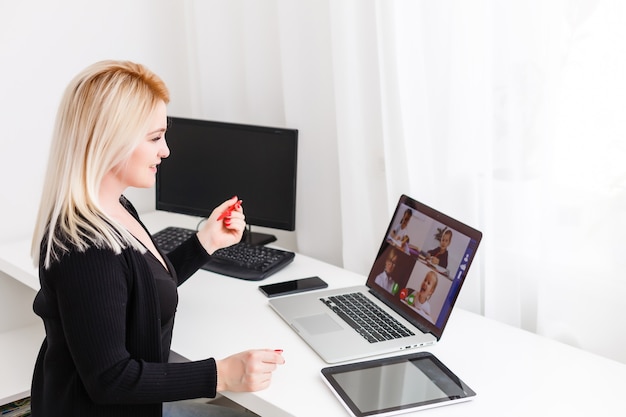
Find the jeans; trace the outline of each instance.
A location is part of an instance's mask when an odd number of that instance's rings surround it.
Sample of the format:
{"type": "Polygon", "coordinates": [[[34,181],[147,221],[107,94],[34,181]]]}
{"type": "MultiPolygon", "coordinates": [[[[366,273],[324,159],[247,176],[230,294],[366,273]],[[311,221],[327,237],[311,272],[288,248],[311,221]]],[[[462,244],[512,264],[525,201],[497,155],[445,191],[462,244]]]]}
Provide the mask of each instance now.
{"type": "Polygon", "coordinates": [[[190,401],[177,401],[177,402],[163,403],[163,417],[250,417],[255,415],[253,414],[232,408],[206,403],[190,401]]]}

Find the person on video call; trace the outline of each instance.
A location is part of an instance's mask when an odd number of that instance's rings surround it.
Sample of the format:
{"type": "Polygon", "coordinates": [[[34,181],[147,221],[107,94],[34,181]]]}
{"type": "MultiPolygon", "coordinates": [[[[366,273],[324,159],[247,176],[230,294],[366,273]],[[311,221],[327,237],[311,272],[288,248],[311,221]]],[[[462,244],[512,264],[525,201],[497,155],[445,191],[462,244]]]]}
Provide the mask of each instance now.
{"type": "Polygon", "coordinates": [[[383,270],[380,274],[375,277],[375,283],[389,292],[393,294],[395,281],[392,277],[396,265],[398,254],[391,246],[390,250],[385,261],[385,265],[383,270]]]}
{"type": "MultiPolygon", "coordinates": [[[[32,306],[45,324],[46,336],[37,358],[32,382],[31,403],[33,417],[162,416],[240,416],[250,415],[234,409],[178,400],[213,397],[220,391],[255,391],[269,387],[273,371],[285,361],[280,352],[273,349],[248,350],[219,360],[208,357],[204,360],[180,363],[168,363],[174,318],[178,300],[177,288],[211,258],[214,251],[240,241],[245,225],[244,212],[236,197],[224,202],[213,211],[199,231],[167,256],[158,250],[131,203],[122,194],[129,187],[153,187],[158,164],[170,155],[166,142],[168,89],[160,78],[142,65],[125,61],[103,61],[91,65],[75,77],[66,89],[57,114],[47,171],[32,246],[33,261],[39,266],[40,289],[32,306]],[[233,206],[231,213],[218,222],[218,216],[233,206]]],[[[210,317],[202,331],[210,331],[210,317]]]]}
{"type": "Polygon", "coordinates": [[[430,300],[436,289],[438,282],[437,274],[434,271],[430,271],[426,273],[419,290],[415,292],[413,297],[411,297],[412,301],[412,305],[411,306],[421,314],[426,317],[432,322],[430,300]]]}
{"type": "Polygon", "coordinates": [[[407,208],[404,213],[398,224],[394,226],[390,232],[391,242],[395,245],[401,248],[408,253],[408,242],[409,240],[407,227],[411,219],[412,215],[412,210],[409,208],[407,208]]]}
{"type": "Polygon", "coordinates": [[[444,231],[441,237],[439,247],[433,249],[427,252],[429,256],[428,261],[435,265],[438,265],[443,268],[447,268],[448,262],[448,248],[451,242],[452,238],[452,230],[448,229],[444,231]]]}

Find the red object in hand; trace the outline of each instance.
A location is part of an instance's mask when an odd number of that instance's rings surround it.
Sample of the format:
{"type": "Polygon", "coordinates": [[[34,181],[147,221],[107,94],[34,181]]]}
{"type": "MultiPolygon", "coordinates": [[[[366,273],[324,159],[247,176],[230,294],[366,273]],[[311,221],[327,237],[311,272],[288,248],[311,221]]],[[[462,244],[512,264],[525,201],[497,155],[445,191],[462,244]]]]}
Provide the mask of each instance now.
{"type": "Polygon", "coordinates": [[[238,200],[237,202],[228,208],[223,212],[220,215],[217,219],[218,222],[226,217],[230,216],[231,212],[237,208],[239,208],[241,204],[242,200],[238,200]]]}

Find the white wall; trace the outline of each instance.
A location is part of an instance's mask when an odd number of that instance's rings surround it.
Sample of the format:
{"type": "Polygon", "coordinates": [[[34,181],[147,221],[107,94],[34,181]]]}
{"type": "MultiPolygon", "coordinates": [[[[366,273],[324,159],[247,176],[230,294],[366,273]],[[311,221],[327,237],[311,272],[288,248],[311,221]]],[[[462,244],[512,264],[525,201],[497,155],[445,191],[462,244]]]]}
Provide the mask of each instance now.
{"type": "Polygon", "coordinates": [[[25,326],[41,323],[41,320],[32,312],[32,306],[36,293],[34,290],[19,282],[4,273],[0,272],[0,334],[4,332],[24,327],[25,326]]]}
{"type": "MultiPolygon", "coordinates": [[[[3,162],[0,166],[0,243],[30,237],[39,199],[56,110],[64,88],[74,75],[89,64],[102,59],[127,59],[146,64],[166,81],[171,93],[171,101],[168,107],[168,114],[189,117],[220,118],[220,113],[198,114],[203,102],[217,101],[212,93],[207,97],[202,93],[195,63],[199,55],[211,60],[215,59],[214,51],[207,48],[207,54],[199,54],[196,49],[205,45],[197,39],[185,19],[197,13],[207,13],[213,20],[214,31],[205,35],[213,37],[214,44],[225,44],[219,26],[214,24],[223,15],[228,14],[228,3],[214,3],[211,10],[196,10],[191,2],[181,1],[117,0],[99,3],[76,0],[15,2],[0,0],[0,15],[6,18],[8,25],[0,27],[0,122],[3,128],[0,150],[3,162]]],[[[141,212],[154,210],[154,190],[129,189],[126,194],[141,212]]],[[[296,232],[257,228],[277,235],[281,246],[297,251],[296,232]]],[[[276,120],[251,120],[249,113],[243,123],[270,124],[276,120]]],[[[217,60],[225,72],[230,70],[222,58],[217,60]]],[[[213,105],[219,109],[226,100],[221,100],[213,105]]],[[[272,107],[272,103],[265,103],[265,109],[272,107]]],[[[283,110],[279,104],[278,112],[282,114],[283,110]]],[[[221,51],[227,55],[227,48],[221,51]]]]}
{"type": "MultiPolygon", "coordinates": [[[[128,59],[146,64],[164,79],[171,91],[171,110],[181,113],[189,112],[189,83],[185,34],[180,28],[184,28],[184,3],[166,0],[147,0],[92,2],[76,0],[54,1],[41,0],[21,1],[0,0],[0,13],[3,23],[0,28],[0,124],[3,133],[0,142],[0,243],[30,236],[37,209],[56,109],[65,86],[75,74],[91,63],[104,59],[128,59]]],[[[131,193],[131,197],[141,211],[153,207],[154,194],[151,189],[131,193]]]]}

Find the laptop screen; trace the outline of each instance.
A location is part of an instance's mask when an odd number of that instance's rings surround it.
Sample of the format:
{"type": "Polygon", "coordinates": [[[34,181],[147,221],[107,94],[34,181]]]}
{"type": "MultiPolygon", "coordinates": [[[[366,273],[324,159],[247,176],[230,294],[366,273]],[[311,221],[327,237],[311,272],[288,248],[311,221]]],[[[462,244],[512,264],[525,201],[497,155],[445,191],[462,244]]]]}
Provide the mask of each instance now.
{"type": "Polygon", "coordinates": [[[398,312],[415,325],[432,333],[439,339],[449,317],[482,237],[482,233],[403,194],[399,201],[367,280],[367,286],[384,302],[395,305],[398,312]]]}

